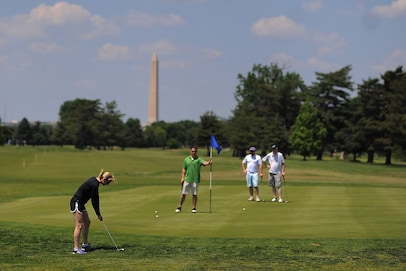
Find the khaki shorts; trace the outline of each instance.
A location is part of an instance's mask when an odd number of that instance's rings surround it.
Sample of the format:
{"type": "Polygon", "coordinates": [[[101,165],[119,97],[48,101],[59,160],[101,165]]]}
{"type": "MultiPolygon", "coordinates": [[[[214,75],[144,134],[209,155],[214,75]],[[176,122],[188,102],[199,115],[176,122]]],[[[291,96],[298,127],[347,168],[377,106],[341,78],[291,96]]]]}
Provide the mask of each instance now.
{"type": "Polygon", "coordinates": [[[275,174],[269,173],[269,177],[268,182],[269,182],[269,186],[282,187],[282,175],[281,173],[275,174]]]}
{"type": "Polygon", "coordinates": [[[184,181],[182,189],[182,194],[188,195],[191,190],[192,195],[197,195],[199,183],[195,182],[188,182],[184,181]]]}

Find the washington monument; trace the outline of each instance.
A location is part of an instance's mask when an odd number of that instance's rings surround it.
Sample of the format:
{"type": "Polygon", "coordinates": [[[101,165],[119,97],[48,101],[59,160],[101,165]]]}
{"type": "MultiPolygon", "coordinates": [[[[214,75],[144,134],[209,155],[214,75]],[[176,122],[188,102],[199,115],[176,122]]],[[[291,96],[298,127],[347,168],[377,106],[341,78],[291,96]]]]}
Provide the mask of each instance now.
{"type": "Polygon", "coordinates": [[[148,124],[151,124],[159,120],[158,117],[158,98],[159,94],[158,89],[158,59],[156,54],[154,53],[151,60],[150,75],[150,80],[149,101],[148,120],[148,124]]]}

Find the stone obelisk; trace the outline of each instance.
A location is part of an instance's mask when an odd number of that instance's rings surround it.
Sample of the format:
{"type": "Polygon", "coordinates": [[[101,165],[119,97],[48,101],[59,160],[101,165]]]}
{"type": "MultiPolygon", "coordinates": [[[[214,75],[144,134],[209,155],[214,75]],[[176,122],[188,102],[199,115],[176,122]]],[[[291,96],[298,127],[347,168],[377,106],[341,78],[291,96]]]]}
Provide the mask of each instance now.
{"type": "Polygon", "coordinates": [[[151,60],[150,75],[150,82],[149,99],[148,120],[148,124],[151,124],[157,121],[158,121],[158,93],[159,95],[158,88],[158,59],[156,54],[154,53],[151,60]]]}

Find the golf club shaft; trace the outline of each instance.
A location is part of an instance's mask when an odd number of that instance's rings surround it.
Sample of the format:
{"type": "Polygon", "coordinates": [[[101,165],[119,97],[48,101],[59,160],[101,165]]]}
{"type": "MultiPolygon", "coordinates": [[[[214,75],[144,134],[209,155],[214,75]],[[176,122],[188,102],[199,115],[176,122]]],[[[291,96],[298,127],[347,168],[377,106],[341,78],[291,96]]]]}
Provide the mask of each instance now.
{"type": "Polygon", "coordinates": [[[286,202],[288,200],[288,196],[287,189],[286,185],[285,176],[281,176],[283,177],[284,189],[286,197],[286,202]]]}
{"type": "Polygon", "coordinates": [[[103,220],[102,223],[103,224],[105,228],[113,243],[118,251],[119,251],[119,249],[113,238],[110,233],[105,223],[104,222],[103,220]]]}

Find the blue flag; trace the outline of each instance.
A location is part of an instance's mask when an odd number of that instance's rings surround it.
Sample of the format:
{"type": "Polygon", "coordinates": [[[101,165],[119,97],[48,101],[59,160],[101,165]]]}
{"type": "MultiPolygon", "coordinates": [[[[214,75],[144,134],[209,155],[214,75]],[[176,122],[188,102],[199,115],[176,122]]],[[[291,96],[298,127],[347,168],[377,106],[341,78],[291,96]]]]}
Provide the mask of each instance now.
{"type": "Polygon", "coordinates": [[[217,149],[218,153],[219,155],[220,153],[222,149],[222,148],[217,142],[214,136],[215,135],[211,135],[211,139],[210,144],[211,147],[217,149]]]}

